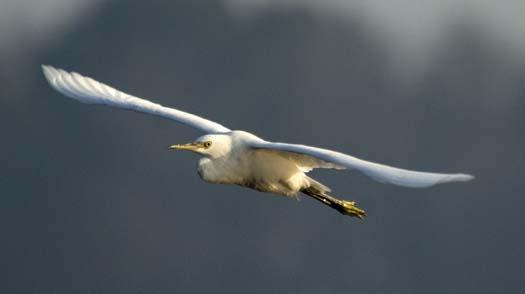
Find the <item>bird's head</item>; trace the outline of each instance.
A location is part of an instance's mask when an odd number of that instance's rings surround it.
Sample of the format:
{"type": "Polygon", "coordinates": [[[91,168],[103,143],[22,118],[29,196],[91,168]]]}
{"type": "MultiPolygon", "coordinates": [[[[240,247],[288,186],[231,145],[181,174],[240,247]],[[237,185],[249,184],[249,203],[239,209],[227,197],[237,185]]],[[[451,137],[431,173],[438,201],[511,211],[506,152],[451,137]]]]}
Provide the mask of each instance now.
{"type": "Polygon", "coordinates": [[[172,145],[168,148],[176,150],[186,150],[194,152],[210,158],[218,158],[227,155],[230,151],[232,146],[232,142],[230,136],[222,134],[212,134],[210,135],[205,135],[198,138],[193,142],[184,144],[180,144],[172,145]]]}

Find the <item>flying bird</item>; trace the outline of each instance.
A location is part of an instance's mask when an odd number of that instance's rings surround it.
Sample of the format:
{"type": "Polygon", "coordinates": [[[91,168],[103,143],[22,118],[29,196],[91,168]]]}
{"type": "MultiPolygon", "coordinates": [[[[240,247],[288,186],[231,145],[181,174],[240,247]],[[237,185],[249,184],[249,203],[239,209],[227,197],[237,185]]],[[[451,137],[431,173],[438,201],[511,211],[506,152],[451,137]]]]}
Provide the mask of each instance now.
{"type": "Polygon", "coordinates": [[[205,134],[191,143],[171,145],[170,149],[193,151],[201,156],[198,165],[198,174],[205,182],[225,184],[234,184],[264,192],[293,197],[301,192],[346,215],[361,218],[366,216],[365,211],[357,207],[355,202],[336,198],[330,194],[331,189],[307,175],[309,171],[318,168],[342,170],[346,169],[359,171],[379,182],[408,187],[429,187],[441,183],[467,181],[474,179],[472,175],[459,173],[451,174],[422,172],[403,169],[367,161],[339,152],[305,145],[270,142],[246,131],[232,130],[220,124],[195,115],[132,96],[76,72],[69,72],[46,65],[42,65],[43,72],[50,85],[56,90],[66,96],[87,104],[103,104],[114,107],[160,116],[198,129],[205,134]]]}

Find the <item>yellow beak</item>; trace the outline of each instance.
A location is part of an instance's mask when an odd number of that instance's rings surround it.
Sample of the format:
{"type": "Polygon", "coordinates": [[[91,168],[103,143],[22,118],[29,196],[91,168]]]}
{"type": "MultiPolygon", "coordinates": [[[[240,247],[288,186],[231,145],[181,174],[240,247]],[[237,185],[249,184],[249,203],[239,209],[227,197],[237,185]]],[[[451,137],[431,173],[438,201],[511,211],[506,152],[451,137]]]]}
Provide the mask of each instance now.
{"type": "Polygon", "coordinates": [[[189,143],[185,144],[177,144],[169,146],[170,149],[185,150],[194,151],[202,147],[202,143],[189,143]]]}

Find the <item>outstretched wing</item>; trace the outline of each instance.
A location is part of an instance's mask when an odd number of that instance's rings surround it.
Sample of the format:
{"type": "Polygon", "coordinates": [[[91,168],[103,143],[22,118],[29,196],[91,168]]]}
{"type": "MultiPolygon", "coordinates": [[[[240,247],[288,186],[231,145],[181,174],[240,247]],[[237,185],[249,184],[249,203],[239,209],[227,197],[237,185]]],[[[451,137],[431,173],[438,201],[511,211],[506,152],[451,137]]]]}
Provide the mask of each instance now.
{"type": "Polygon", "coordinates": [[[171,108],[129,95],[97,81],[74,72],[69,72],[46,65],[42,65],[43,72],[50,85],[56,90],[65,95],[83,103],[94,104],[104,104],[110,106],[164,117],[196,128],[208,133],[222,133],[229,132],[229,129],[219,124],[192,114],[171,108]]]}
{"type": "Polygon", "coordinates": [[[266,149],[278,152],[296,154],[301,155],[292,157],[291,158],[299,161],[297,165],[304,165],[314,168],[330,168],[355,169],[363,173],[380,182],[409,187],[428,187],[437,184],[449,182],[464,181],[468,181],[474,178],[472,175],[464,174],[452,174],[434,173],[414,171],[402,169],[363,160],[338,152],[309,146],[283,143],[274,143],[260,140],[262,141],[253,141],[249,143],[252,148],[259,149],[266,149]],[[303,159],[306,162],[302,163],[303,159]]]}

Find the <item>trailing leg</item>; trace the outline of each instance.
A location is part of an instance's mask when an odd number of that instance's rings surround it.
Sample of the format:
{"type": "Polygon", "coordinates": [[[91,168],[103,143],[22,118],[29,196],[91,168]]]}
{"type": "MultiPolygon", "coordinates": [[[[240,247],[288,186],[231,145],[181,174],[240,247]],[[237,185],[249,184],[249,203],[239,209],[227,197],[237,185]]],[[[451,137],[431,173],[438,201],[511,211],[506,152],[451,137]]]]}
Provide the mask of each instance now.
{"type": "Polygon", "coordinates": [[[324,191],[322,191],[314,186],[311,186],[300,191],[305,194],[310,196],[326,205],[327,205],[345,215],[356,217],[363,219],[366,215],[365,211],[355,206],[355,202],[351,201],[348,201],[336,198],[328,194],[324,191]]]}

